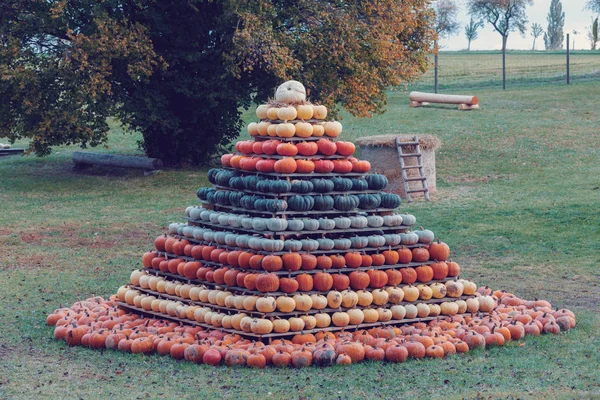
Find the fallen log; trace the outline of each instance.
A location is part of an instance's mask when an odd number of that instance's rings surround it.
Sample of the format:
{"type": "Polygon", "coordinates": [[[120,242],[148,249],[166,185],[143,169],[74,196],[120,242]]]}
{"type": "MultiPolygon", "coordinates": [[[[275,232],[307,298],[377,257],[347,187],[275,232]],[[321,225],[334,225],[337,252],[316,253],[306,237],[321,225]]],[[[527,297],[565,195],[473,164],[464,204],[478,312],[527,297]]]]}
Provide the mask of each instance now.
{"type": "Polygon", "coordinates": [[[458,104],[458,110],[468,110],[479,109],[479,99],[475,96],[455,95],[427,93],[414,91],[409,94],[410,102],[410,107],[420,107],[429,105],[430,103],[451,104],[458,104]]]}
{"type": "Polygon", "coordinates": [[[72,160],[75,166],[82,166],[97,165],[117,167],[128,168],[142,169],[147,171],[151,171],[159,169],[163,167],[163,163],[160,159],[137,156],[132,156],[114,155],[102,153],[84,152],[74,152],[72,155],[72,160]]]}

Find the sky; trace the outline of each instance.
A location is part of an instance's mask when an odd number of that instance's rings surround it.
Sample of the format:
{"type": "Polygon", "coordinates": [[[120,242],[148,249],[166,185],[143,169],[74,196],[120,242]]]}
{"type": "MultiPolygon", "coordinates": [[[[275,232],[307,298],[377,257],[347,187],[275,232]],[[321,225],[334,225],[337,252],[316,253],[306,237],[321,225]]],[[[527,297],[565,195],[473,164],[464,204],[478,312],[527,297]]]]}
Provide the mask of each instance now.
{"type": "MultiPolygon", "coordinates": [[[[564,33],[571,33],[571,47],[575,38],[575,49],[589,49],[590,45],[587,37],[587,33],[591,24],[591,19],[594,14],[588,10],[584,10],[586,0],[561,0],[565,17],[564,33]],[[573,35],[573,30],[579,31],[579,35],[573,35]]],[[[466,0],[456,0],[460,7],[458,19],[461,26],[458,34],[447,39],[440,41],[443,50],[462,50],[467,48],[467,41],[464,34],[464,26],[470,23],[466,8],[466,0]]],[[[490,24],[485,24],[483,28],[479,30],[479,36],[477,40],[471,43],[471,50],[484,50],[501,49],[501,37],[490,24]]],[[[534,4],[527,8],[528,22],[528,28],[535,22],[541,24],[545,32],[547,28],[547,16],[549,11],[551,0],[534,0],[534,4]]],[[[531,50],[533,41],[529,28],[524,37],[518,32],[510,32],[507,44],[507,49],[514,49],[531,50]]],[[[536,50],[544,50],[543,35],[536,40],[536,50]]]]}

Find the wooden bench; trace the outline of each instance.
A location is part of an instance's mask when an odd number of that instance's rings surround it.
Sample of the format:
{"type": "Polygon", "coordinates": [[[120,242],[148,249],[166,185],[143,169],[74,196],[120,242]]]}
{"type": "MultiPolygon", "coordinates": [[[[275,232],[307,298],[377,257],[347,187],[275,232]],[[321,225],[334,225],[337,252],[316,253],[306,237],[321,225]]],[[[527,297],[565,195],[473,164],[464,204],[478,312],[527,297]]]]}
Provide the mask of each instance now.
{"type": "Polygon", "coordinates": [[[140,169],[144,170],[144,175],[150,175],[163,167],[163,163],[160,159],[137,156],[133,156],[113,155],[104,153],[82,152],[77,151],[72,154],[72,160],[75,165],[75,168],[80,169],[86,168],[93,165],[97,165],[115,167],[140,169]]]}
{"type": "Polygon", "coordinates": [[[455,95],[427,93],[414,91],[409,94],[410,103],[410,107],[420,107],[428,105],[431,103],[450,104],[458,104],[458,110],[470,110],[479,109],[479,99],[475,96],[455,95]]]}

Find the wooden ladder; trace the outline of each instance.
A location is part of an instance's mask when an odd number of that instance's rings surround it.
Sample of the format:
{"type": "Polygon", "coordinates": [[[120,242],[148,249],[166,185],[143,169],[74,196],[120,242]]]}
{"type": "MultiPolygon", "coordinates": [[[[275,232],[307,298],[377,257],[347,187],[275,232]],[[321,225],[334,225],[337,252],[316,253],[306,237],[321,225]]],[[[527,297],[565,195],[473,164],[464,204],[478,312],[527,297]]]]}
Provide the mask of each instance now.
{"type": "Polygon", "coordinates": [[[411,142],[401,142],[397,136],[396,139],[396,147],[397,147],[402,177],[406,194],[406,198],[408,203],[412,202],[411,193],[423,192],[426,201],[430,200],[425,176],[422,163],[422,155],[420,151],[419,139],[415,136],[411,142]],[[409,169],[419,169],[419,177],[412,178],[408,178],[407,173],[409,169]],[[411,166],[406,166],[405,161],[406,158],[416,158],[417,162],[417,165],[411,166]],[[410,189],[409,182],[420,181],[423,187],[416,189],[410,189]],[[411,146],[415,148],[415,153],[404,153],[403,148],[411,146]]]}

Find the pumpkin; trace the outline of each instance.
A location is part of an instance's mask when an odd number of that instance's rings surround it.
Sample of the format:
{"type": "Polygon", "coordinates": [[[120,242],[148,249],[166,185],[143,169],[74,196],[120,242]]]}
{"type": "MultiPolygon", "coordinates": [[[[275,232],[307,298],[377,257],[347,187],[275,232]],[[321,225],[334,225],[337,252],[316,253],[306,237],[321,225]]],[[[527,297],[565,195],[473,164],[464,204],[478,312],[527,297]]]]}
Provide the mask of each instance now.
{"type": "Polygon", "coordinates": [[[289,80],[280,85],[277,89],[275,93],[275,99],[279,102],[291,104],[296,104],[301,103],[306,101],[306,90],[304,86],[300,82],[293,80],[289,80]]]}
{"type": "Polygon", "coordinates": [[[368,190],[368,185],[367,181],[363,178],[352,178],[351,180],[353,185],[351,190],[358,191],[363,191],[368,190]]]}
{"type": "Polygon", "coordinates": [[[441,280],[445,279],[448,275],[448,269],[449,271],[448,265],[447,263],[442,261],[443,262],[438,262],[430,264],[431,270],[432,268],[433,274],[432,279],[441,280]]]}
{"type": "Polygon", "coordinates": [[[274,166],[275,172],[285,174],[290,174],[295,172],[297,168],[297,164],[295,160],[292,158],[287,157],[279,160],[275,162],[274,166]]]}
{"type": "Polygon", "coordinates": [[[327,114],[327,109],[325,106],[321,105],[313,105],[313,111],[314,113],[313,118],[322,120],[326,118],[327,114]]]}
{"type": "Polygon", "coordinates": [[[353,289],[358,290],[364,289],[369,286],[370,278],[368,274],[364,272],[360,271],[354,271],[349,274],[350,285],[353,289]]]}
{"type": "Polygon", "coordinates": [[[401,216],[403,219],[403,223],[404,225],[411,226],[415,224],[416,223],[416,219],[413,215],[409,214],[401,214],[401,216]]]}
{"type": "Polygon", "coordinates": [[[360,253],[356,252],[349,252],[344,255],[345,261],[345,265],[349,268],[357,268],[361,266],[362,264],[362,257],[360,253]]]}
{"type": "Polygon", "coordinates": [[[431,258],[435,260],[442,261],[446,261],[450,254],[450,250],[448,245],[442,242],[438,238],[438,241],[433,243],[429,246],[429,253],[431,258]]]}
{"type": "Polygon", "coordinates": [[[277,148],[281,143],[282,142],[276,139],[271,139],[263,142],[262,148],[261,148],[263,153],[267,155],[273,155],[277,153],[277,148]]]}
{"type": "Polygon", "coordinates": [[[344,327],[349,325],[350,320],[349,315],[345,312],[335,312],[331,317],[332,322],[334,326],[340,327],[344,327]]]}
{"type": "Polygon", "coordinates": [[[346,261],[344,256],[338,255],[332,255],[330,257],[332,264],[332,268],[335,269],[340,269],[345,267],[346,265],[346,261]]]}
{"type": "MultiPolygon", "coordinates": [[[[296,276],[296,280],[297,280],[299,286],[298,290],[300,291],[307,292],[312,290],[314,285],[312,276],[308,274],[301,274],[296,276]]],[[[300,310],[303,311],[307,311],[305,310],[300,310]]]]}
{"type": "MultiPolygon", "coordinates": [[[[319,229],[319,223],[317,219],[303,219],[302,221],[304,225],[304,229],[310,231],[315,231],[319,229]]],[[[310,197],[312,200],[312,197],[308,196],[306,197],[310,197]]]]}
{"type": "MultiPolygon", "coordinates": [[[[302,266],[302,257],[297,253],[288,253],[279,258],[282,260],[282,265],[286,270],[291,271],[295,271],[299,270],[302,266]]],[[[267,256],[270,257],[276,257],[274,256],[267,256]]]]}
{"type": "Polygon", "coordinates": [[[278,120],[278,116],[279,108],[277,107],[271,107],[266,110],[267,117],[268,119],[273,120],[278,120]]]}
{"type": "Polygon", "coordinates": [[[427,249],[420,247],[422,248],[416,248],[412,249],[413,258],[413,262],[423,262],[428,261],[430,257],[430,253],[427,249]]]}
{"type": "Polygon", "coordinates": [[[324,292],[330,290],[333,286],[333,280],[332,275],[326,272],[317,272],[313,278],[313,284],[315,290],[324,292]]]}
{"type": "MultiPolygon", "coordinates": [[[[311,309],[312,305],[312,301],[311,297],[305,294],[298,294],[293,297],[293,299],[295,302],[295,309],[299,311],[307,311],[311,309]]],[[[303,329],[305,324],[301,324],[303,325],[303,329]]]]}
{"type": "Polygon", "coordinates": [[[290,191],[292,192],[299,193],[308,193],[313,191],[314,190],[314,186],[311,181],[303,180],[293,180],[291,183],[291,187],[290,191]]]}
{"type": "Polygon", "coordinates": [[[331,156],[335,154],[337,150],[337,147],[335,143],[330,140],[323,138],[318,140],[316,144],[317,144],[319,153],[324,155],[327,156],[331,156]]]}
{"type": "Polygon", "coordinates": [[[335,225],[335,229],[346,229],[350,228],[351,224],[351,222],[350,218],[346,217],[337,217],[333,219],[335,225]]]}
{"type": "MultiPolygon", "coordinates": [[[[312,142],[300,142],[296,144],[297,150],[298,150],[298,154],[305,156],[311,156],[316,155],[319,149],[317,143],[310,141],[312,142]]],[[[312,132],[312,127],[311,129],[311,134],[312,132]]],[[[298,132],[298,128],[297,126],[297,130],[298,132]]]]}
{"type": "Polygon", "coordinates": [[[299,219],[288,219],[288,228],[287,228],[289,231],[293,231],[298,232],[303,230],[304,228],[304,223],[299,219]]]}
{"type": "MultiPolygon", "coordinates": [[[[311,210],[314,206],[314,199],[312,196],[302,195],[294,195],[287,198],[287,203],[289,208],[294,211],[307,211],[311,210]]],[[[308,228],[305,222],[304,229],[308,229],[308,228]]],[[[318,228],[318,221],[317,223],[317,230],[318,228]]]]}
{"type": "Polygon", "coordinates": [[[395,194],[386,193],[382,193],[380,194],[381,202],[381,207],[386,208],[394,209],[401,205],[401,197],[395,194]]]}
{"type": "MultiPolygon", "coordinates": [[[[332,196],[326,195],[321,195],[319,196],[313,196],[314,200],[314,204],[313,208],[314,210],[323,211],[327,211],[333,209],[334,205],[334,200],[332,196]]],[[[332,226],[335,226],[334,222],[332,226]]],[[[329,228],[332,229],[334,228],[329,228]]]]}
{"type": "MultiPolygon", "coordinates": [[[[297,291],[299,286],[297,281],[295,279],[291,278],[280,278],[280,290],[286,293],[293,293],[297,291]]],[[[281,298],[280,296],[278,299],[281,298]]]]}
{"type": "Polygon", "coordinates": [[[286,121],[291,120],[295,120],[297,117],[297,111],[295,107],[289,106],[287,107],[283,107],[278,109],[277,114],[277,118],[280,120],[286,121]]]}
{"type": "Polygon", "coordinates": [[[313,172],[314,172],[315,166],[313,161],[309,160],[298,159],[297,161],[296,159],[297,168],[296,173],[309,174],[313,172]]]}
{"type": "Polygon", "coordinates": [[[364,248],[368,246],[368,238],[363,236],[355,236],[351,238],[350,237],[352,249],[353,248],[358,249],[364,248]]]}
{"type": "Polygon", "coordinates": [[[334,168],[334,164],[331,160],[327,160],[317,159],[312,161],[315,163],[315,172],[318,173],[324,173],[322,174],[330,173],[332,172],[334,168]]]}
{"type": "Polygon", "coordinates": [[[267,117],[267,111],[269,108],[269,106],[264,104],[263,105],[259,105],[256,110],[256,116],[260,119],[266,119],[267,117]]]}
{"type": "Polygon", "coordinates": [[[295,125],[295,132],[297,137],[307,138],[313,135],[313,125],[307,122],[297,122],[295,125]]]}
{"type": "Polygon", "coordinates": [[[423,243],[428,244],[434,241],[434,234],[431,230],[427,230],[422,227],[421,226],[419,230],[415,230],[414,232],[419,238],[419,243],[423,243]]]}
{"type": "Polygon", "coordinates": [[[350,248],[351,248],[352,244],[351,240],[346,238],[340,238],[332,240],[334,241],[334,248],[340,250],[346,250],[350,248]]]}
{"type": "Polygon", "coordinates": [[[402,282],[405,283],[410,284],[416,282],[417,278],[417,274],[415,270],[415,269],[408,267],[410,268],[404,268],[400,269],[400,271],[402,275],[402,282]]]}
{"type": "Polygon", "coordinates": [[[333,172],[343,174],[350,173],[352,170],[353,166],[351,162],[345,159],[335,159],[337,160],[333,160],[333,172]]]}
{"type": "Polygon", "coordinates": [[[313,186],[313,190],[320,193],[324,193],[332,191],[334,187],[334,183],[331,180],[327,179],[316,178],[310,180],[313,186]]]}
{"type": "Polygon", "coordinates": [[[316,240],[319,244],[318,248],[321,250],[329,250],[333,249],[335,245],[334,241],[328,238],[320,238],[316,240]]]}
{"type": "Polygon", "coordinates": [[[257,132],[259,136],[267,136],[269,127],[272,125],[271,122],[266,121],[262,121],[258,123],[257,128],[257,132]]]}
{"type": "MultiPolygon", "coordinates": [[[[320,269],[324,270],[331,269],[332,267],[332,260],[329,256],[323,255],[321,255],[317,257],[317,268],[320,269]]],[[[335,278],[334,281],[335,283],[335,278]]]]}
{"type": "Polygon", "coordinates": [[[350,156],[354,153],[356,149],[355,145],[351,142],[343,141],[339,141],[337,142],[336,143],[336,147],[337,153],[343,156],[350,156]]]}
{"type": "Polygon", "coordinates": [[[281,270],[283,267],[283,262],[282,257],[274,255],[268,255],[262,259],[262,269],[269,272],[275,272],[281,270]]]}
{"type": "Polygon", "coordinates": [[[356,161],[352,161],[351,164],[351,171],[355,173],[364,173],[368,172],[371,168],[371,165],[369,161],[365,160],[358,160],[356,161]]]}
{"type": "Polygon", "coordinates": [[[276,149],[276,153],[280,155],[285,156],[292,157],[298,154],[298,148],[292,143],[281,143],[277,145],[276,149]]]}
{"type": "Polygon", "coordinates": [[[304,105],[300,105],[296,106],[297,113],[297,117],[298,119],[307,120],[312,118],[314,113],[313,106],[310,104],[302,104],[304,105]]]}
{"type": "Polygon", "coordinates": [[[348,178],[336,177],[335,177],[330,180],[333,182],[334,186],[333,190],[335,191],[346,192],[352,189],[352,180],[348,178]]]}
{"type": "MultiPolygon", "coordinates": [[[[343,196],[335,196],[334,201],[334,209],[341,211],[349,211],[354,209],[358,207],[360,202],[359,198],[354,195],[345,195],[343,196]]],[[[367,221],[364,217],[365,222],[365,226],[361,226],[361,228],[367,227],[367,221]]],[[[354,227],[356,226],[351,226],[354,227]]]]}
{"type": "Polygon", "coordinates": [[[337,137],[341,134],[342,130],[342,124],[337,121],[330,121],[325,123],[324,127],[325,131],[325,134],[330,137],[337,137]]]}
{"type": "Polygon", "coordinates": [[[276,302],[275,298],[271,296],[266,296],[268,297],[262,297],[257,299],[255,304],[256,310],[264,313],[271,312],[275,311],[276,307],[276,302]]]}
{"type": "Polygon", "coordinates": [[[382,200],[380,195],[378,194],[360,194],[359,196],[358,194],[359,204],[359,208],[369,210],[374,209],[380,206],[382,200]]]}
{"type": "Polygon", "coordinates": [[[384,223],[384,221],[383,217],[376,215],[371,215],[367,217],[367,222],[369,227],[382,227],[384,223]]]}
{"type": "Polygon", "coordinates": [[[369,287],[374,288],[382,288],[386,285],[388,281],[388,277],[386,273],[384,271],[378,270],[370,270],[366,273],[369,277],[369,287]]]}
{"type": "Polygon", "coordinates": [[[432,280],[434,276],[434,272],[432,268],[429,266],[425,265],[421,265],[421,266],[415,268],[415,271],[417,275],[417,280],[420,282],[428,282],[432,280]]]}
{"type": "Polygon", "coordinates": [[[314,251],[318,249],[319,244],[317,240],[311,239],[303,239],[301,240],[302,244],[302,250],[310,252],[310,251],[314,251]]]}

